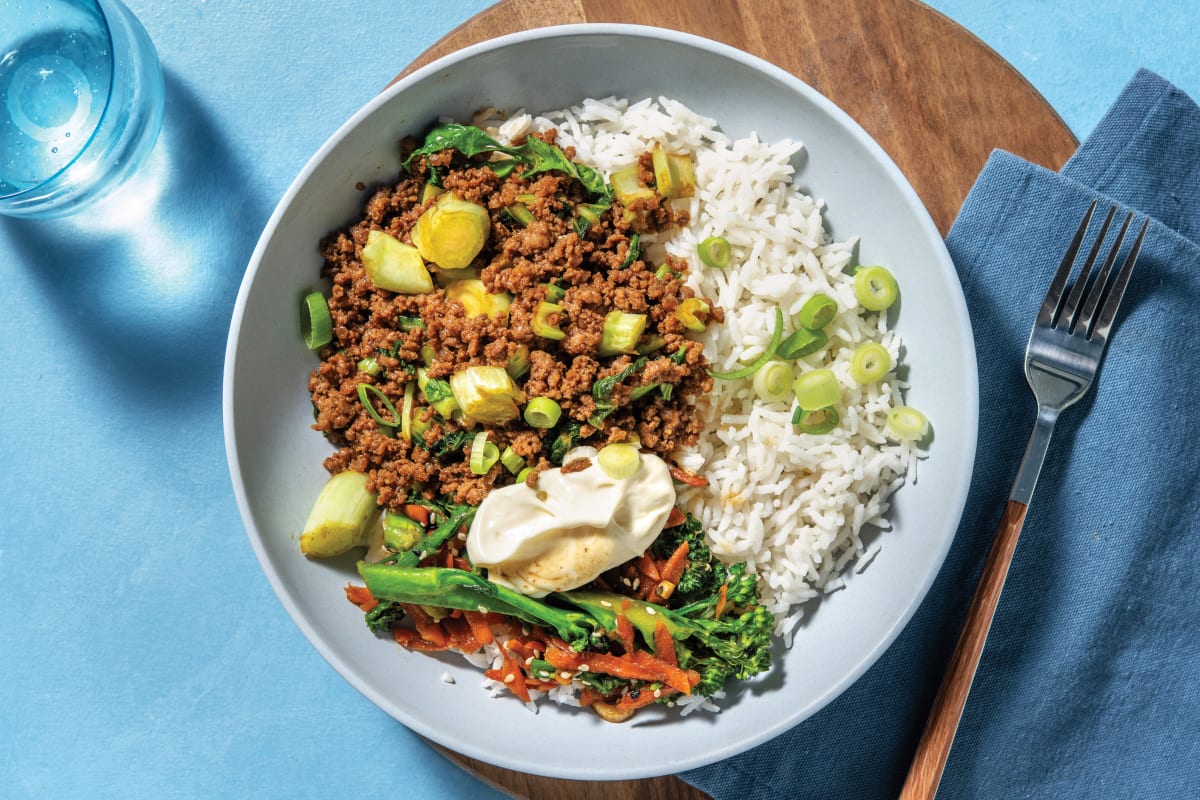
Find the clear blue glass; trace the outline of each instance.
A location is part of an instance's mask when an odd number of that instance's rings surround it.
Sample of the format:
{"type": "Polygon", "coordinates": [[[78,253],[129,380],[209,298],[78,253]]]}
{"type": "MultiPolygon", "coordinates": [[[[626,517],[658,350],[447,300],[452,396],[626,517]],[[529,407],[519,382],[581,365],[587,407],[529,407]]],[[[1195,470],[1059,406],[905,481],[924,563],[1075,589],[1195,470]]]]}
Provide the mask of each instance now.
{"type": "Polygon", "coordinates": [[[116,188],[135,171],[152,149],[162,124],[164,97],[163,76],[155,49],[140,22],[119,0],[0,0],[0,214],[30,217],[60,217],[77,211],[116,188]]]}

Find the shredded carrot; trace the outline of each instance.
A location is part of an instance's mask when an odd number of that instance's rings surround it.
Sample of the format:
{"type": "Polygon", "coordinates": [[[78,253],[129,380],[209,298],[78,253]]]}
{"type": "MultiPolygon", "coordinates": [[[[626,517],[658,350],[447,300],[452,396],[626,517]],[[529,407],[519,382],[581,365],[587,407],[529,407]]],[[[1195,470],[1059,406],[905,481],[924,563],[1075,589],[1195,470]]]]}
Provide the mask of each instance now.
{"type": "Polygon", "coordinates": [[[678,666],[675,644],[664,621],[660,620],[656,624],[653,637],[656,657],[673,667],[678,666]]]}
{"type": "Polygon", "coordinates": [[[443,650],[449,646],[449,638],[444,628],[431,617],[421,606],[414,604],[403,604],[402,607],[406,614],[412,619],[417,630],[424,639],[433,644],[440,645],[443,650]]]}
{"type": "Polygon", "coordinates": [[[430,519],[430,510],[424,506],[417,504],[405,504],[404,509],[404,515],[424,526],[428,526],[430,519]]]}
{"type": "Polygon", "coordinates": [[[365,586],[347,585],[345,588],[345,593],[348,600],[360,608],[364,613],[373,610],[380,602],[371,595],[369,591],[365,586]]]}
{"type": "Polygon", "coordinates": [[[573,650],[564,641],[552,639],[548,644],[543,658],[560,670],[572,670],[577,669],[584,659],[584,655],[573,650]]]}
{"type": "Polygon", "coordinates": [[[661,580],[668,581],[672,584],[677,584],[682,576],[687,564],[687,558],[689,551],[689,545],[687,541],[682,541],[666,562],[661,571],[661,580]]]}
{"type": "Polygon", "coordinates": [[[687,485],[700,487],[709,485],[708,479],[685,470],[677,466],[670,466],[669,473],[672,478],[687,485]]]}
{"type": "Polygon", "coordinates": [[[685,672],[676,666],[671,665],[660,659],[644,651],[636,651],[629,657],[633,662],[646,669],[657,673],[657,678],[672,688],[685,694],[690,694],[691,685],[685,672]]]}
{"type": "Polygon", "coordinates": [[[616,620],[617,622],[617,638],[628,653],[635,649],[634,638],[634,631],[631,623],[625,613],[617,614],[616,620]]]}
{"type": "Polygon", "coordinates": [[[530,702],[530,697],[520,663],[509,650],[502,648],[504,663],[504,676],[501,680],[510,691],[524,702],[530,702]]]}
{"type": "Polygon", "coordinates": [[[640,558],[638,564],[639,571],[647,578],[653,581],[658,581],[662,577],[654,560],[647,551],[640,558]]]}
{"type": "Polygon", "coordinates": [[[687,520],[685,514],[676,507],[672,507],[665,525],[666,528],[676,527],[684,523],[687,520]]]}
{"type": "Polygon", "coordinates": [[[407,627],[397,626],[393,629],[393,639],[400,645],[410,650],[429,651],[441,651],[448,648],[444,645],[438,645],[426,640],[418,631],[407,627]]]}
{"type": "Polygon", "coordinates": [[[494,641],[494,635],[490,625],[487,620],[485,613],[466,611],[464,617],[471,629],[473,637],[481,644],[487,644],[494,641]]]}
{"type": "Polygon", "coordinates": [[[719,590],[719,596],[718,601],[714,610],[714,618],[720,618],[726,606],[727,600],[728,585],[723,583],[719,590]]]}
{"type": "Polygon", "coordinates": [[[641,659],[635,659],[635,655],[641,651],[636,651],[628,656],[615,656],[610,654],[587,652],[585,660],[590,670],[621,678],[649,681],[665,680],[663,665],[655,659],[658,664],[640,663],[641,659]]]}
{"type": "Polygon", "coordinates": [[[448,617],[441,622],[441,626],[448,637],[450,647],[465,653],[472,653],[480,649],[481,645],[474,635],[471,626],[464,618],[448,617]]]}

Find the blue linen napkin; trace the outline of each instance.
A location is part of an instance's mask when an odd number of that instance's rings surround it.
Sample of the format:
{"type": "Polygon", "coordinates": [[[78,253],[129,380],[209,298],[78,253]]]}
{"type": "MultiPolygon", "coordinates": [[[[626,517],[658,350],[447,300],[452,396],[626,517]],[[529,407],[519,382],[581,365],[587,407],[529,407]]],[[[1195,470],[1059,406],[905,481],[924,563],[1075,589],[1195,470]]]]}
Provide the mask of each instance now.
{"type": "Polygon", "coordinates": [[[1118,203],[1153,219],[1097,383],[1085,399],[1061,416],[940,789],[938,798],[1191,798],[1200,796],[1200,452],[1200,416],[1195,393],[1200,377],[1200,110],[1191,99],[1156,74],[1139,71],[1097,128],[1058,174],[997,151],[986,164],[947,238],[971,315],[980,370],[980,422],[978,452],[968,503],[946,564],[915,617],[878,663],[839,698],[805,723],[752,751],[681,776],[718,798],[893,798],[898,794],[1003,507],[1034,418],[1034,402],[1022,374],[1024,348],[1034,316],[1067,243],[1090,199],[1118,203]]]}

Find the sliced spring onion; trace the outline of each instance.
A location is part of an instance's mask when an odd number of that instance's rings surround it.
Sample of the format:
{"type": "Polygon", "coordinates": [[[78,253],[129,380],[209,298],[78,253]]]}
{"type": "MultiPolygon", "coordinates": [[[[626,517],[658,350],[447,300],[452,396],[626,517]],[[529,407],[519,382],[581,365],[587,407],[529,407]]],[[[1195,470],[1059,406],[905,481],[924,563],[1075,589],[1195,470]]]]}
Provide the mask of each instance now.
{"type": "Polygon", "coordinates": [[[550,397],[535,397],[528,402],[524,411],[524,420],[532,427],[542,429],[548,429],[553,427],[557,424],[562,412],[560,405],[550,397]]]}
{"type": "Polygon", "coordinates": [[[925,437],[929,429],[929,422],[925,415],[917,409],[907,406],[897,406],[890,410],[886,419],[885,428],[892,437],[901,441],[917,441],[925,437]]]}
{"type": "Polygon", "coordinates": [[[406,516],[386,511],[383,517],[383,529],[385,546],[392,551],[403,552],[411,550],[424,536],[424,529],[422,525],[406,516]]]}
{"type": "Polygon", "coordinates": [[[368,383],[359,383],[357,389],[358,398],[368,413],[377,423],[390,429],[394,429],[401,426],[400,416],[392,403],[378,387],[368,383]],[[392,420],[384,419],[375,408],[372,402],[372,396],[381,403],[392,416],[392,420]]]}
{"type": "Polygon", "coordinates": [[[499,457],[500,462],[510,473],[517,474],[525,467],[525,459],[516,453],[511,446],[507,446],[499,457]]]}
{"type": "Polygon", "coordinates": [[[705,239],[698,245],[697,250],[698,257],[702,263],[711,268],[724,269],[729,265],[731,251],[729,241],[722,237],[713,236],[705,239]]]}
{"type": "Polygon", "coordinates": [[[857,346],[852,355],[849,370],[851,378],[858,383],[865,384],[875,383],[883,378],[891,368],[891,356],[884,346],[876,342],[866,342],[857,346]]]}
{"type": "Polygon", "coordinates": [[[415,383],[411,381],[406,383],[403,397],[401,415],[401,436],[407,441],[411,441],[412,437],[412,425],[413,407],[415,392],[415,383]]]}
{"type": "Polygon", "coordinates": [[[707,328],[706,320],[711,307],[701,299],[696,297],[689,297],[680,302],[675,311],[675,317],[686,329],[695,332],[704,332],[707,328]]]}
{"type": "Polygon", "coordinates": [[[498,448],[495,444],[488,441],[488,434],[485,430],[475,434],[469,454],[469,467],[472,473],[478,475],[485,475],[499,459],[500,455],[498,448]]]}
{"type": "Polygon", "coordinates": [[[516,483],[521,484],[525,483],[529,474],[533,471],[533,467],[525,467],[517,473],[516,479],[516,483]]]}
{"type": "Polygon", "coordinates": [[[531,365],[529,348],[524,344],[516,346],[512,355],[509,358],[505,368],[506,372],[515,379],[520,377],[529,371],[531,365]]]}
{"type": "Polygon", "coordinates": [[[735,380],[751,376],[769,361],[775,354],[781,343],[783,327],[783,311],[776,306],[775,313],[775,324],[772,336],[765,350],[755,360],[745,367],[728,372],[715,372],[707,370],[708,374],[715,379],[726,380],[735,380]]]}
{"type": "Polygon", "coordinates": [[[605,315],[598,351],[599,356],[610,356],[626,353],[631,354],[636,352],[636,345],[646,326],[647,314],[630,314],[614,310],[605,315]]]}
{"type": "Polygon", "coordinates": [[[432,278],[418,249],[380,230],[371,230],[361,254],[364,270],[373,283],[380,288],[403,294],[419,294],[432,291],[434,287],[432,278]]]}
{"type": "Polygon", "coordinates": [[[565,288],[558,284],[544,284],[545,290],[545,301],[551,303],[558,303],[565,298],[566,292],[565,288]]]}
{"type": "Polygon", "coordinates": [[[664,263],[656,269],[654,274],[656,279],[661,280],[667,280],[671,278],[678,277],[678,274],[674,272],[668,264],[664,263]]]}
{"type": "Polygon", "coordinates": [[[793,384],[793,389],[800,408],[806,411],[813,411],[831,406],[839,402],[841,395],[840,388],[835,375],[830,369],[823,368],[809,371],[797,377],[793,384]]]}
{"type": "Polygon", "coordinates": [[[791,386],[793,375],[791,366],[781,361],[773,360],[753,375],[753,387],[759,398],[765,402],[779,402],[787,399],[791,393],[791,386]]]}
{"type": "Polygon", "coordinates": [[[538,304],[531,320],[531,327],[534,334],[543,338],[558,340],[564,339],[566,334],[559,328],[558,323],[550,322],[553,316],[561,314],[563,310],[562,306],[549,302],[543,301],[538,304]]]}
{"type": "Polygon", "coordinates": [[[617,443],[604,446],[597,455],[597,461],[602,471],[609,477],[615,480],[623,480],[636,474],[640,466],[640,453],[635,445],[623,443],[617,443]]]}
{"type": "Polygon", "coordinates": [[[420,348],[420,353],[422,360],[426,367],[432,366],[432,364],[437,360],[437,352],[433,345],[425,342],[420,348]]]}
{"type": "Polygon", "coordinates": [[[825,434],[834,429],[840,420],[839,414],[832,406],[808,411],[798,407],[793,415],[792,422],[804,433],[815,435],[825,434]]]}
{"type": "Polygon", "coordinates": [[[821,330],[812,330],[802,327],[785,338],[781,343],[777,351],[777,355],[784,360],[792,360],[806,356],[816,352],[823,348],[828,342],[828,336],[821,330]]]}
{"type": "Polygon", "coordinates": [[[838,308],[836,301],[824,294],[818,293],[805,302],[799,312],[797,320],[803,328],[814,330],[822,329],[830,323],[837,314],[838,308]]]}
{"type": "Polygon", "coordinates": [[[854,289],[856,298],[863,307],[871,311],[881,311],[890,307],[897,299],[899,292],[898,283],[890,271],[881,266],[861,267],[854,275],[854,289]]]}
{"type": "Polygon", "coordinates": [[[454,373],[449,380],[451,392],[468,424],[475,422],[496,425],[505,424],[521,416],[518,404],[524,402],[526,396],[516,385],[505,369],[497,366],[469,366],[454,373]]]}
{"type": "Polygon", "coordinates": [[[665,346],[666,340],[662,337],[655,334],[643,336],[636,346],[636,350],[639,355],[646,355],[656,351],[665,346]]]}
{"type": "Polygon", "coordinates": [[[518,203],[505,208],[504,213],[511,218],[514,223],[523,228],[527,226],[534,221],[534,217],[531,211],[525,206],[518,203]]]}
{"type": "Polygon", "coordinates": [[[332,321],[327,302],[325,298],[321,292],[311,292],[304,297],[301,319],[301,332],[307,348],[311,350],[317,350],[326,345],[332,340],[332,321]]]}
{"type": "Polygon", "coordinates": [[[365,543],[369,528],[377,510],[376,495],[366,490],[367,474],[348,470],[331,475],[316,499],[299,540],[300,550],[307,556],[321,558],[337,556],[365,543]]]}
{"type": "Polygon", "coordinates": [[[417,409],[414,413],[411,424],[411,431],[413,438],[419,439],[423,440],[426,433],[432,426],[432,419],[424,409],[417,409]]]}
{"type": "Polygon", "coordinates": [[[357,367],[358,371],[374,377],[379,375],[383,368],[374,357],[365,357],[358,362],[357,367]]]}

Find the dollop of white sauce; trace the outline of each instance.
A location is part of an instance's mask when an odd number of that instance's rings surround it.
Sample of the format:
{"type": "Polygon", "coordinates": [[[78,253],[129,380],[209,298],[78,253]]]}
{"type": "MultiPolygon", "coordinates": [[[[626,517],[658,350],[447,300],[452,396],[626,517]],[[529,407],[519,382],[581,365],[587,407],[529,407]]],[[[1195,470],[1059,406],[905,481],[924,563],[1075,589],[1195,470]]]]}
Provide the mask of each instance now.
{"type": "Polygon", "coordinates": [[[486,568],[490,580],[532,597],[542,597],[553,591],[566,591],[589,583],[605,571],[642,554],[663,529],[677,496],[666,462],[651,454],[641,454],[638,472],[619,481],[606,475],[597,462],[595,448],[579,446],[565,455],[563,465],[584,457],[592,463],[586,469],[564,473],[561,468],[540,472],[535,490],[523,483],[493,490],[478,507],[467,537],[467,553],[474,566],[486,568]]]}

